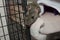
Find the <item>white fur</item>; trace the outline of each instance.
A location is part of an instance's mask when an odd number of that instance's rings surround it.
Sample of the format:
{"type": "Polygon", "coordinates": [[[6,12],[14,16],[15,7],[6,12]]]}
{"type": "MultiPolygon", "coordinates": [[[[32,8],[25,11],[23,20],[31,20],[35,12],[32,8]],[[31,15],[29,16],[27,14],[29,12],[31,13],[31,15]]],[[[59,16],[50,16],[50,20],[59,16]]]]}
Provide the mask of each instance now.
{"type": "Polygon", "coordinates": [[[44,23],[42,19],[40,18],[38,18],[35,23],[32,24],[30,30],[31,34],[35,39],[40,40],[46,40],[46,35],[42,34],[39,33],[40,26],[44,23]]]}

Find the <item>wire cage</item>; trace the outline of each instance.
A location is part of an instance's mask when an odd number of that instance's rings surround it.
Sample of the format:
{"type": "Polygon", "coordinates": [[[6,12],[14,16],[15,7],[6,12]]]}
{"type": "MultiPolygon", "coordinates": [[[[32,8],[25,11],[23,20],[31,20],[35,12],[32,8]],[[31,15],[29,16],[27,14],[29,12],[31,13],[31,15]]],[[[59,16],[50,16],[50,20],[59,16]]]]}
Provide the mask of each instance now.
{"type": "Polygon", "coordinates": [[[26,26],[24,26],[24,16],[25,16],[27,9],[26,9],[26,6],[27,6],[27,0],[0,0],[0,40],[31,40],[31,36],[30,36],[30,33],[29,30],[26,28],[26,26]],[[23,24],[21,25],[21,24],[23,24]],[[22,26],[23,25],[23,26],[22,26]]]}

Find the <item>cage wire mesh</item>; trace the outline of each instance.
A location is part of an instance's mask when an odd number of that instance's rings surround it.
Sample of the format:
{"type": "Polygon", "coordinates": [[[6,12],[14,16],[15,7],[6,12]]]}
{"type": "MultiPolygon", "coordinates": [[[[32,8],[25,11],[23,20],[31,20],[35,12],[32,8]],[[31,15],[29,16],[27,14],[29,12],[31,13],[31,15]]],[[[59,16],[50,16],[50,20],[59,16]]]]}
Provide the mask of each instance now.
{"type": "Polygon", "coordinates": [[[31,36],[30,35],[29,30],[26,29],[26,25],[25,27],[24,24],[25,26],[24,21],[25,18],[24,17],[27,10],[27,8],[26,10],[27,0],[0,0],[0,40],[31,40],[31,36]],[[28,34],[28,35],[27,36],[27,34],[28,34]]]}

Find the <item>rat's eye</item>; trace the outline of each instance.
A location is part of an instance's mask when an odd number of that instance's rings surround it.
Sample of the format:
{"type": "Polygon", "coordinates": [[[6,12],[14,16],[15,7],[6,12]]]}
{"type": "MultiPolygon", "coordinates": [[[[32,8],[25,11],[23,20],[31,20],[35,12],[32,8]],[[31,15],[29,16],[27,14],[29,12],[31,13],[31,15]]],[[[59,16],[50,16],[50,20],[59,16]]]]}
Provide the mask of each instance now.
{"type": "Polygon", "coordinates": [[[34,19],[34,16],[30,17],[33,19],[34,19]]]}

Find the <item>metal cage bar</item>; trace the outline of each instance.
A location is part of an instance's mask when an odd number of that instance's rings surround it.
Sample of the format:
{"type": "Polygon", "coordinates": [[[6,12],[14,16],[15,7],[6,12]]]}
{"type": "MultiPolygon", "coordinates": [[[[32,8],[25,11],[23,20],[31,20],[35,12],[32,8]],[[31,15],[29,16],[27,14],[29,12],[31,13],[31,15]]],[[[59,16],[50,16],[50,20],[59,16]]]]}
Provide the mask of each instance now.
{"type": "Polygon", "coordinates": [[[27,6],[27,0],[2,0],[0,1],[0,31],[1,33],[0,33],[1,35],[0,35],[0,40],[31,40],[30,38],[32,37],[26,34],[30,34],[30,32],[28,32],[29,30],[27,31],[27,29],[26,26],[23,26],[21,25],[21,20],[23,20],[24,21],[25,18],[24,17],[27,11],[26,6],[27,6]],[[24,12],[21,12],[20,9],[21,9],[20,7],[22,6],[22,9],[24,12]],[[21,15],[22,15],[22,13],[23,13],[23,17],[24,19],[21,19],[21,15]],[[13,15],[15,18],[14,18],[15,20],[12,19],[13,15]],[[19,17],[17,17],[16,15],[19,15],[19,17]],[[19,18],[19,20],[16,19],[19,18]],[[16,22],[16,21],[19,21],[19,22],[16,22]],[[17,8],[17,9],[16,8],[17,8]],[[16,10],[15,9],[16,9],[16,10]]]}

